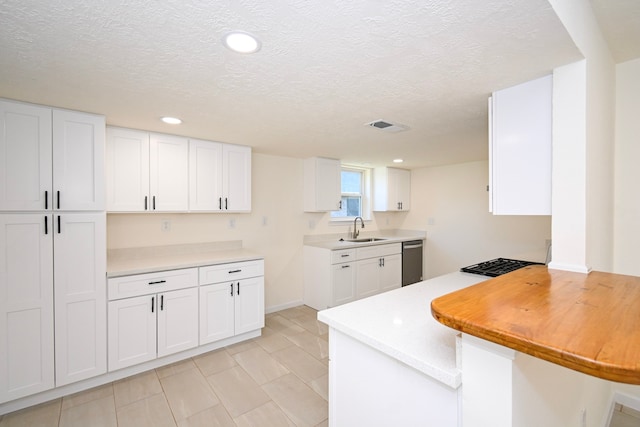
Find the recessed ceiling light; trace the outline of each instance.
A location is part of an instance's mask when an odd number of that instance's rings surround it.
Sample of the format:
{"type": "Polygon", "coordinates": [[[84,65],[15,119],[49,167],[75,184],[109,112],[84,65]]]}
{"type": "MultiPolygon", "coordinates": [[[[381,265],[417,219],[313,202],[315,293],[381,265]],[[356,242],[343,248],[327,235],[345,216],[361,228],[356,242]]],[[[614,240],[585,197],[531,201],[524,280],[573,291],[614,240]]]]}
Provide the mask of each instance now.
{"type": "Polygon", "coordinates": [[[181,124],[182,122],[182,120],[178,118],[172,117],[162,117],[161,119],[164,123],[171,124],[181,124]]]}
{"type": "Polygon", "coordinates": [[[224,35],[222,40],[225,46],[231,50],[240,53],[254,53],[260,50],[261,46],[260,42],[256,37],[249,33],[241,31],[234,31],[224,35]]]}
{"type": "Polygon", "coordinates": [[[397,158],[399,159],[394,159],[393,162],[396,163],[403,163],[403,159],[397,158]]]}

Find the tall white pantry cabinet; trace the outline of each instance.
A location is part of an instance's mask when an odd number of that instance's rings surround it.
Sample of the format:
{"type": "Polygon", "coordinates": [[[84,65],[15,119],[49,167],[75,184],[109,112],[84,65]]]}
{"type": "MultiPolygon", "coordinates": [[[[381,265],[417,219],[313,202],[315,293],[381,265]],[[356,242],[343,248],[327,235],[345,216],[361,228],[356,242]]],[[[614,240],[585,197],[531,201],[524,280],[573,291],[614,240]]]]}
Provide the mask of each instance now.
{"type": "Polygon", "coordinates": [[[0,99],[0,402],[5,402],[101,374],[106,372],[106,218],[104,202],[104,155],[105,121],[102,116],[51,108],[0,99]]]}

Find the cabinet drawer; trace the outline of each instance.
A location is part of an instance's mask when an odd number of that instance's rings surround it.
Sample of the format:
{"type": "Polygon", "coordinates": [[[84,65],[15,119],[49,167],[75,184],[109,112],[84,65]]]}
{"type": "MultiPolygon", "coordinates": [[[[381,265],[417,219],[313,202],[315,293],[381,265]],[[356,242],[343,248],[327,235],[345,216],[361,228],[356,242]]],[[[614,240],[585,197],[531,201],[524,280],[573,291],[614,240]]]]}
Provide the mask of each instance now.
{"type": "Polygon", "coordinates": [[[193,287],[198,285],[198,268],[185,269],[166,271],[136,275],[126,276],[108,279],[108,294],[109,300],[115,300],[130,297],[193,287]]]}
{"type": "Polygon", "coordinates": [[[225,282],[253,277],[262,276],[264,275],[264,260],[253,260],[255,261],[250,261],[222,264],[215,265],[204,267],[200,267],[199,276],[200,285],[225,282]]]}
{"type": "Polygon", "coordinates": [[[331,256],[331,264],[334,264],[348,262],[356,259],[356,249],[345,249],[343,250],[336,250],[332,251],[331,256]]]}
{"type": "Polygon", "coordinates": [[[401,253],[401,243],[395,243],[391,244],[368,246],[356,249],[357,255],[358,260],[370,258],[381,257],[401,253]]]}

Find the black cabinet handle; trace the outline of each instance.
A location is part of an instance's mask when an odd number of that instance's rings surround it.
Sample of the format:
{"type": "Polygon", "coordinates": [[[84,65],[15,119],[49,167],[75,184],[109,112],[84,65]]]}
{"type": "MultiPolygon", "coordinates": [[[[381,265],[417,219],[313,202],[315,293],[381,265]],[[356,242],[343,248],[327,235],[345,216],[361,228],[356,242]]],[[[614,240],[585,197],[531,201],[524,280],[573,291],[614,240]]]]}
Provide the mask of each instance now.
{"type": "Polygon", "coordinates": [[[225,210],[228,210],[228,200],[225,196],[225,210]]]}
{"type": "Polygon", "coordinates": [[[160,281],[156,281],[148,282],[149,285],[153,285],[158,284],[166,283],[166,280],[158,280],[160,281]]]}
{"type": "Polygon", "coordinates": [[[144,209],[145,211],[148,210],[148,196],[145,196],[144,201],[144,209]]]}
{"type": "Polygon", "coordinates": [[[153,210],[156,210],[156,196],[153,196],[153,210]]]}
{"type": "Polygon", "coordinates": [[[219,197],[219,210],[222,210],[222,197],[219,197]]]}
{"type": "Polygon", "coordinates": [[[230,285],[230,295],[233,296],[234,294],[234,286],[232,282],[230,285]]]}
{"type": "Polygon", "coordinates": [[[49,209],[48,208],[48,191],[45,191],[45,210],[49,209]]]}
{"type": "Polygon", "coordinates": [[[386,266],[385,265],[385,260],[386,259],[382,258],[382,267],[386,266]]]}
{"type": "Polygon", "coordinates": [[[348,268],[350,268],[350,265],[343,265],[341,268],[343,269],[348,268]]]}
{"type": "Polygon", "coordinates": [[[382,258],[379,258],[379,267],[382,267],[382,258]]]}
{"type": "Polygon", "coordinates": [[[60,209],[60,191],[57,191],[57,209],[60,209]]]}
{"type": "Polygon", "coordinates": [[[163,311],[163,305],[164,295],[161,295],[161,297],[160,310],[163,311]]]}
{"type": "Polygon", "coordinates": [[[240,295],[240,282],[238,282],[237,285],[237,295],[240,295]]]}
{"type": "Polygon", "coordinates": [[[229,274],[238,273],[242,271],[241,269],[236,269],[238,270],[231,270],[227,273],[229,274]]]}
{"type": "Polygon", "coordinates": [[[44,225],[45,235],[49,234],[48,233],[48,218],[45,214],[44,221],[44,225]]]}
{"type": "Polygon", "coordinates": [[[348,254],[342,254],[341,257],[343,258],[351,256],[348,254]]]}
{"type": "Polygon", "coordinates": [[[61,217],[59,214],[57,218],[58,234],[61,234],[61,217]]]}
{"type": "Polygon", "coordinates": [[[154,310],[154,307],[155,297],[152,297],[151,302],[151,311],[153,314],[154,310]]]}

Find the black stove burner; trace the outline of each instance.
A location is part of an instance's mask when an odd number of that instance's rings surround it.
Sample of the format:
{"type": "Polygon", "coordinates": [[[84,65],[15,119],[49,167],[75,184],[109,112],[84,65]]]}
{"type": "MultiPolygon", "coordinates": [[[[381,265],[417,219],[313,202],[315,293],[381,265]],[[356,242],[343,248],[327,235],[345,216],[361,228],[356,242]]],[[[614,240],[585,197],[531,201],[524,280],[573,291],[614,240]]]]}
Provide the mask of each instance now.
{"type": "Polygon", "coordinates": [[[492,277],[496,277],[530,265],[545,265],[542,263],[534,262],[502,258],[498,258],[492,260],[461,268],[460,271],[470,273],[478,274],[492,277]]]}

